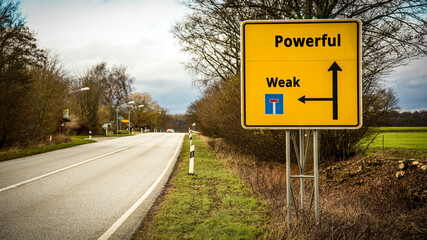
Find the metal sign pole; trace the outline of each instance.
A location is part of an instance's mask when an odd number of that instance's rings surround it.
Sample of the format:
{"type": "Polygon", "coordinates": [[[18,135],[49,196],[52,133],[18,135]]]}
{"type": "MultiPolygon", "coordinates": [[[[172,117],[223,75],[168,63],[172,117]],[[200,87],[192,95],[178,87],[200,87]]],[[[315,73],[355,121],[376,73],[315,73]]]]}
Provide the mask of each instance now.
{"type": "Polygon", "coordinates": [[[318,149],[318,131],[317,129],[313,131],[313,154],[314,158],[313,162],[314,166],[314,194],[315,208],[315,212],[316,224],[320,224],[319,207],[319,188],[318,169],[318,160],[319,156],[318,149]]]}
{"type": "MultiPolygon", "coordinates": [[[[300,165],[300,174],[303,175],[304,175],[305,164],[304,145],[304,139],[305,141],[304,135],[304,131],[305,130],[301,129],[299,131],[299,141],[300,165]]],[[[300,180],[300,187],[301,205],[301,210],[304,211],[305,199],[305,178],[301,177],[300,180]]]]}
{"type": "Polygon", "coordinates": [[[287,201],[287,217],[288,227],[290,230],[291,224],[291,179],[291,175],[290,156],[290,130],[286,130],[286,189],[287,193],[286,197],[287,201]]]}
{"type": "Polygon", "coordinates": [[[286,130],[286,169],[287,213],[287,219],[288,227],[290,230],[292,217],[292,203],[293,201],[296,216],[298,219],[298,211],[299,211],[292,188],[291,178],[299,178],[301,190],[300,192],[301,202],[301,211],[304,212],[305,206],[305,178],[313,179],[313,192],[311,196],[309,210],[311,210],[314,202],[316,224],[320,224],[319,203],[319,190],[318,167],[319,153],[318,130],[308,131],[307,144],[305,141],[305,134],[304,130],[299,130],[299,148],[297,145],[295,135],[292,136],[292,138],[297,159],[298,168],[300,173],[299,175],[291,175],[291,155],[290,157],[291,149],[291,137],[290,130],[286,130]],[[307,159],[307,152],[310,145],[310,139],[311,133],[313,136],[313,175],[305,175],[305,166],[307,159]]]}

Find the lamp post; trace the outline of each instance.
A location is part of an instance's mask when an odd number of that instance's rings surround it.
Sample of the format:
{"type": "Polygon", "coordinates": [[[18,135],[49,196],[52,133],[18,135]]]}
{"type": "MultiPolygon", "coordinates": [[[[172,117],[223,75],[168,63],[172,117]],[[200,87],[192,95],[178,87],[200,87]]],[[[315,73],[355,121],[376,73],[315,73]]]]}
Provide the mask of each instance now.
{"type": "MultiPolygon", "coordinates": [[[[129,131],[131,134],[131,127],[130,114],[132,110],[134,110],[132,107],[129,111],[129,113],[128,117],[129,123],[128,122],[129,126],[129,131]]],[[[140,108],[141,106],[141,108],[145,105],[138,105],[137,108],[140,108]]],[[[134,104],[134,101],[132,101],[132,104],[134,104]]]]}
{"type": "Polygon", "coordinates": [[[142,104],[140,105],[138,105],[137,108],[141,108],[145,106],[142,104]]]}
{"type": "MultiPolygon", "coordinates": [[[[130,135],[131,133],[131,126],[130,115],[131,110],[132,112],[132,107],[129,111],[128,118],[129,132],[130,135]]],[[[134,104],[135,102],[134,101],[130,101],[130,102],[127,103],[129,104],[134,104]]]]}
{"type": "MultiPolygon", "coordinates": [[[[136,103],[133,101],[129,101],[131,102],[124,103],[120,105],[116,108],[116,134],[118,134],[118,111],[121,106],[126,105],[132,104],[136,103]]],[[[129,121],[130,123],[130,118],[129,121]]],[[[130,128],[129,129],[130,131],[130,128]]]]}
{"type": "MultiPolygon", "coordinates": [[[[84,87],[76,90],[72,90],[74,91],[69,92],[67,96],[69,96],[74,93],[84,91],[90,90],[90,88],[88,87],[84,87]]],[[[61,134],[63,134],[64,130],[64,116],[61,121],[61,134]]]]}

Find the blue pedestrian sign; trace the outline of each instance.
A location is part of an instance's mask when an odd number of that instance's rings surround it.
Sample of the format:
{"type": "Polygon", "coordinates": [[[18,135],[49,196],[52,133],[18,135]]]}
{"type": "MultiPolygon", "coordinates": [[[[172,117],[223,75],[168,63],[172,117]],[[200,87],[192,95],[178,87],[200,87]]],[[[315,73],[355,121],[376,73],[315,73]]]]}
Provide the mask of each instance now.
{"type": "Polygon", "coordinates": [[[265,114],[279,115],[283,114],[283,94],[265,94],[265,114]]]}

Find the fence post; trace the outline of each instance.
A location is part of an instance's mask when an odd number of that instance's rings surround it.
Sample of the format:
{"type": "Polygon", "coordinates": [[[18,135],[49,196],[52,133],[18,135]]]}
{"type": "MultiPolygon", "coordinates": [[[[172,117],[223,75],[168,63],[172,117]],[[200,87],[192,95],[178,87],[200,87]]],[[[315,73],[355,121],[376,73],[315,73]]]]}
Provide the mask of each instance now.
{"type": "Polygon", "coordinates": [[[382,136],[382,151],[384,151],[384,133],[382,136]]]}

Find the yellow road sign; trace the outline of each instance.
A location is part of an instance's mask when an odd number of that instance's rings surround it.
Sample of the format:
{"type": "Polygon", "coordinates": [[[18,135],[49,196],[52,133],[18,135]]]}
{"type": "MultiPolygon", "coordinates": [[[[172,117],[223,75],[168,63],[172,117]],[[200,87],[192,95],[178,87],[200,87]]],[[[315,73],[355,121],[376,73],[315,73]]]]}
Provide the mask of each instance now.
{"type": "Polygon", "coordinates": [[[246,21],[241,24],[241,35],[242,65],[241,74],[242,126],[246,128],[270,129],[317,129],[324,128],[328,129],[357,128],[362,126],[361,71],[361,22],[352,18],[347,20],[300,20],[278,21],[246,21]]]}

